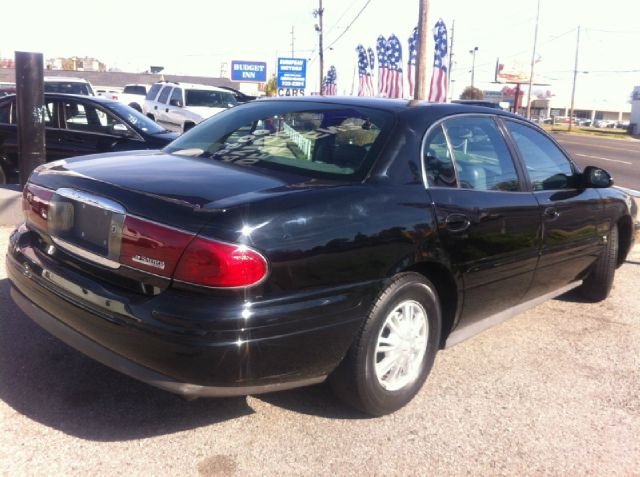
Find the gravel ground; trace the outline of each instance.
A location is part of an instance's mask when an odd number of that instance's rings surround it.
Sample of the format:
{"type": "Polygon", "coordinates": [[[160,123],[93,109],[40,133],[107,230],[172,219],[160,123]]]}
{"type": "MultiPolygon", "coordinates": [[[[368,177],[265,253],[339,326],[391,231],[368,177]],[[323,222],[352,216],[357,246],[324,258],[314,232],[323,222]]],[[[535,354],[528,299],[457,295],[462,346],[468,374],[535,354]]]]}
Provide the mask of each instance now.
{"type": "MultiPolygon", "coordinates": [[[[424,388],[409,406],[392,415],[371,420],[344,407],[324,385],[258,397],[187,401],[136,382],[80,355],[38,328],[10,302],[4,265],[0,269],[0,475],[275,475],[279,474],[456,475],[472,474],[491,475],[640,475],[640,293],[640,254],[638,250],[618,272],[612,296],[605,302],[594,306],[560,298],[540,306],[451,349],[439,353],[433,371],[424,388]]],[[[0,249],[4,255],[10,229],[0,227],[0,249]]]]}

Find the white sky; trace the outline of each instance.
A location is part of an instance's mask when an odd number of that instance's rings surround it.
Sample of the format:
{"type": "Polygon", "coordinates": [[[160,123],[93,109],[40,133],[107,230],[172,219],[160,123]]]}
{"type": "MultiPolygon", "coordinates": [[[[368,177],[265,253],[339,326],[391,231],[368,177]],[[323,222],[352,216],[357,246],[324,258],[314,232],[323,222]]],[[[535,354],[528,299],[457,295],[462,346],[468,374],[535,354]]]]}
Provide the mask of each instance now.
{"type": "MultiPolygon", "coordinates": [[[[70,56],[90,56],[125,71],[143,71],[151,65],[164,65],[167,73],[218,76],[224,61],[228,73],[231,60],[268,61],[270,76],[274,72],[276,56],[291,56],[290,29],[295,27],[295,56],[311,58],[307,79],[312,89],[316,89],[318,80],[317,41],[312,13],[318,0],[256,0],[212,1],[182,0],[175,2],[140,0],[115,0],[97,2],[90,0],[23,0],[7,2],[3,9],[7,14],[0,30],[0,57],[12,57],[15,50],[44,52],[45,57],[70,56]]],[[[579,71],[590,71],[579,74],[576,103],[610,105],[615,109],[626,102],[634,85],[640,84],[640,0],[620,0],[603,2],[592,0],[541,0],[538,52],[541,58],[535,69],[553,84],[548,88],[559,98],[569,98],[576,42],[576,26],[582,25],[579,71]]],[[[430,0],[430,26],[441,16],[450,30],[455,19],[453,85],[455,97],[470,83],[471,47],[479,47],[476,58],[476,86],[501,89],[492,84],[496,57],[530,64],[537,0],[430,0]]],[[[356,59],[355,46],[359,43],[375,48],[376,36],[395,33],[403,43],[403,62],[407,59],[407,39],[417,20],[419,0],[372,0],[347,32],[325,54],[325,68],[334,63],[337,69],[339,94],[350,93],[356,59]]],[[[368,0],[324,0],[325,47],[330,46],[351,22],[368,0]]]]}

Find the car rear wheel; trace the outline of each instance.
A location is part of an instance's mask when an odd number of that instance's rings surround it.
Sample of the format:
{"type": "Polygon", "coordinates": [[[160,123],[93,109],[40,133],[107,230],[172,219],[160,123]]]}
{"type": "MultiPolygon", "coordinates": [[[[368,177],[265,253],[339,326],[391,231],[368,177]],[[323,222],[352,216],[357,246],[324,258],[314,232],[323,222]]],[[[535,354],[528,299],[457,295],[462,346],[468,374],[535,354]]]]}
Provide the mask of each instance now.
{"type": "Polygon", "coordinates": [[[133,103],[129,104],[130,107],[141,113],[142,111],[142,109],[140,105],[136,103],[133,103]]]}
{"type": "Polygon", "coordinates": [[[618,227],[614,224],[611,229],[604,248],[600,256],[594,264],[590,273],[584,281],[582,285],[576,290],[580,297],[591,302],[596,302],[604,300],[607,298],[611,290],[615,274],[618,254],[618,227]]]}
{"type": "Polygon", "coordinates": [[[337,395],[350,405],[368,414],[383,415],[396,411],[409,402],[419,391],[430,371],[437,351],[440,337],[441,312],[435,287],[421,275],[414,273],[404,273],[395,277],[389,286],[381,293],[344,360],[330,377],[330,382],[337,395]]]}

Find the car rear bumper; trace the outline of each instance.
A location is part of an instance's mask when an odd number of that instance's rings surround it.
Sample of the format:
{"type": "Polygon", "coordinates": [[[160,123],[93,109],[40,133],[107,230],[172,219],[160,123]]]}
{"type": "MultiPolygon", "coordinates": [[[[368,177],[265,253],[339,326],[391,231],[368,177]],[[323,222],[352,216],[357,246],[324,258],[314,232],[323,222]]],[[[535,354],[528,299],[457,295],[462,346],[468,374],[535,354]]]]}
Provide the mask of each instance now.
{"type": "Polygon", "coordinates": [[[324,292],[324,297],[313,296],[271,300],[275,303],[253,303],[253,317],[241,320],[242,306],[237,303],[224,307],[219,300],[206,307],[207,296],[191,297],[194,314],[209,315],[208,321],[189,321],[188,296],[170,288],[154,298],[135,296],[97,282],[91,277],[63,267],[30,245],[17,233],[12,237],[6,263],[14,301],[34,321],[67,344],[98,361],[139,380],[175,393],[192,396],[228,396],[269,392],[321,382],[338,364],[350,346],[368,304],[361,289],[324,292]],[[176,316],[175,309],[182,310],[181,316],[176,316]]]}

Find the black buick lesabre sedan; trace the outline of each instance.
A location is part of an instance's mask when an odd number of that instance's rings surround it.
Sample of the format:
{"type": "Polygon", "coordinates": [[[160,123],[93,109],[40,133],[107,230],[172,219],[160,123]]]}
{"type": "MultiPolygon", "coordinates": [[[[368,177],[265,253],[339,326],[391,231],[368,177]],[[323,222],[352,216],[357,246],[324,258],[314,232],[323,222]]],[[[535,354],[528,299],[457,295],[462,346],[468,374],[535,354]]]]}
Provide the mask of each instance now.
{"type": "Polygon", "coordinates": [[[454,344],[514,314],[573,288],[586,300],[604,300],[610,292],[616,268],[623,262],[634,240],[635,206],[602,169],[590,167],[581,172],[556,142],[536,126],[506,112],[464,105],[440,105],[404,101],[331,97],[267,100],[242,105],[210,118],[160,151],[111,154],[53,162],[36,169],[24,190],[25,222],[11,236],[7,264],[14,301],[36,322],[63,341],[100,362],[155,386],[187,396],[221,396],[251,394],[329,381],[342,399],[368,413],[379,415],[397,410],[415,395],[427,377],[438,349],[454,344]]]}

